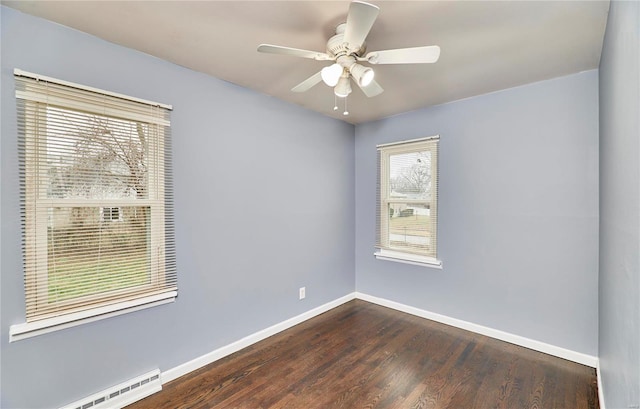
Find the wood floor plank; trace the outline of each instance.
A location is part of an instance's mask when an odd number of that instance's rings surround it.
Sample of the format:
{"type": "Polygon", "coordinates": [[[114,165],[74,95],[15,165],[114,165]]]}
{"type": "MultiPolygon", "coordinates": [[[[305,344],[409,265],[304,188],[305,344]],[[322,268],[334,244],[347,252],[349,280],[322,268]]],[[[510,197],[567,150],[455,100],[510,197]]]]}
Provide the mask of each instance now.
{"type": "Polygon", "coordinates": [[[254,409],[268,408],[377,409],[407,408],[416,409],[598,409],[597,391],[595,370],[575,363],[359,300],[354,300],[164,385],[164,390],[128,407],[132,409],[211,409],[215,408],[254,409]]]}

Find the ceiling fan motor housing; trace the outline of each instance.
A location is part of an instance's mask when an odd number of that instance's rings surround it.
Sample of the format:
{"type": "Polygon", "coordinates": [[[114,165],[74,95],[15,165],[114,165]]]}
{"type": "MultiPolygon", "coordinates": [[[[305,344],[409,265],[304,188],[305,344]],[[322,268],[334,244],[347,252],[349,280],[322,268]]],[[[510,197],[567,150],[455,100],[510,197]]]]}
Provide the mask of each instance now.
{"type": "Polygon", "coordinates": [[[336,34],[329,39],[327,43],[327,53],[334,57],[338,57],[344,55],[348,55],[352,54],[359,57],[363,55],[366,51],[366,45],[364,42],[361,47],[355,50],[351,49],[348,43],[343,42],[344,35],[344,31],[346,27],[346,23],[342,23],[336,27],[336,34]]]}

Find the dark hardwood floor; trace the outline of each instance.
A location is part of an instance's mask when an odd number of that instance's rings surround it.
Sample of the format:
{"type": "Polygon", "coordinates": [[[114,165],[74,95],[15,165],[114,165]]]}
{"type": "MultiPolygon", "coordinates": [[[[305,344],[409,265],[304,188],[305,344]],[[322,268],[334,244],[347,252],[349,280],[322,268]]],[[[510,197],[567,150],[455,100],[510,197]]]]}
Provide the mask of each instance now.
{"type": "Polygon", "coordinates": [[[129,409],[222,408],[371,408],[488,409],[493,408],[516,409],[598,409],[595,369],[521,347],[358,300],[354,300],[191,373],[165,385],[162,391],[132,405],[129,409]]]}

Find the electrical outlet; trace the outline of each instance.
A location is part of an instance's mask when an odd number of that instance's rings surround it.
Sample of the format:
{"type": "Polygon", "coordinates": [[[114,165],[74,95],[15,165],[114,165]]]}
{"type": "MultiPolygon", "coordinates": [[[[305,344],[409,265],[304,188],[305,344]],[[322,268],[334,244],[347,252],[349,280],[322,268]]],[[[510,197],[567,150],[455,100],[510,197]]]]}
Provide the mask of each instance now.
{"type": "Polygon", "coordinates": [[[301,300],[305,298],[306,294],[306,289],[305,287],[301,287],[299,290],[299,299],[301,300]]]}

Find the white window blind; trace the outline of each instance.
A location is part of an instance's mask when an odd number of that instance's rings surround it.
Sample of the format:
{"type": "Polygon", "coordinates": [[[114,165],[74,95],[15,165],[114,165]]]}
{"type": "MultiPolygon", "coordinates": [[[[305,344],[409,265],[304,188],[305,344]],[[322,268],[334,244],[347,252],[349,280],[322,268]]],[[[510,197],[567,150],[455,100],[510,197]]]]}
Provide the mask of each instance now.
{"type": "Polygon", "coordinates": [[[177,294],[170,139],[170,106],[145,101],[15,70],[18,119],[26,310],[26,323],[68,316],[91,316],[90,311],[108,312],[113,305],[133,306],[177,294]]]}
{"type": "Polygon", "coordinates": [[[437,259],[437,203],[438,181],[438,148],[439,136],[378,146],[377,225],[376,256],[432,264],[441,264],[437,259]]]}

